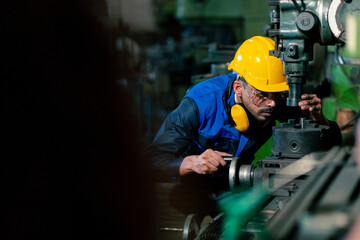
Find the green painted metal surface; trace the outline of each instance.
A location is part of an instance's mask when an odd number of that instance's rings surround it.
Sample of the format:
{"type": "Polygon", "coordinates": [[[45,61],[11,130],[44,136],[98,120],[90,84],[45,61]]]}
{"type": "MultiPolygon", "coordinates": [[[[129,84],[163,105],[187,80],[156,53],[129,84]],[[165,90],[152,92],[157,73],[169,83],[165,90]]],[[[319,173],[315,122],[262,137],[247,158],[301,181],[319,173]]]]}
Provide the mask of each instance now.
{"type": "Polygon", "coordinates": [[[329,98],[324,98],[322,101],[322,109],[324,116],[328,119],[332,121],[336,121],[336,109],[337,111],[336,98],[334,97],[327,97],[329,98]]]}
{"type": "MultiPolygon", "coordinates": [[[[273,146],[273,139],[271,136],[267,141],[255,154],[255,158],[252,163],[252,165],[257,166],[258,166],[257,162],[266,158],[266,157],[270,157],[272,155],[271,150],[273,146]]],[[[280,122],[278,121],[276,121],[276,126],[280,125],[280,122]]]]}
{"type": "MultiPolygon", "coordinates": [[[[332,89],[336,99],[336,104],[338,109],[343,108],[348,108],[353,109],[357,113],[360,109],[359,101],[360,99],[356,91],[352,86],[339,65],[336,64],[331,67],[331,83],[332,89]]],[[[348,76],[358,74],[359,70],[359,65],[343,65],[345,71],[348,76]]],[[[358,86],[359,88],[359,84],[355,84],[358,86]]]]}
{"type": "Polygon", "coordinates": [[[240,239],[242,233],[242,229],[247,222],[259,211],[261,207],[264,203],[269,197],[269,191],[259,186],[248,189],[242,189],[239,193],[227,195],[224,195],[220,201],[220,205],[223,209],[225,213],[225,219],[224,232],[221,239],[228,240],[233,240],[240,239]]]}
{"type": "Polygon", "coordinates": [[[255,154],[255,159],[253,160],[252,165],[257,166],[258,166],[258,164],[257,162],[266,158],[267,157],[271,156],[271,151],[273,143],[272,136],[255,154]]]}

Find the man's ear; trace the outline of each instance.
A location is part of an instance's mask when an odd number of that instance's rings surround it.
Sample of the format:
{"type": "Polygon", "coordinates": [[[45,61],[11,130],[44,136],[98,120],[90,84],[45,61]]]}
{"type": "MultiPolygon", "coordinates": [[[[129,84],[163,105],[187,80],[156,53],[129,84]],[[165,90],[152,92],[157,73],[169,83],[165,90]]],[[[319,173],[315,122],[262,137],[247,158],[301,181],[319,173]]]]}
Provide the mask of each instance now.
{"type": "Polygon", "coordinates": [[[241,81],[236,80],[235,82],[234,80],[233,88],[236,95],[240,97],[242,96],[242,92],[243,84],[241,81]]]}

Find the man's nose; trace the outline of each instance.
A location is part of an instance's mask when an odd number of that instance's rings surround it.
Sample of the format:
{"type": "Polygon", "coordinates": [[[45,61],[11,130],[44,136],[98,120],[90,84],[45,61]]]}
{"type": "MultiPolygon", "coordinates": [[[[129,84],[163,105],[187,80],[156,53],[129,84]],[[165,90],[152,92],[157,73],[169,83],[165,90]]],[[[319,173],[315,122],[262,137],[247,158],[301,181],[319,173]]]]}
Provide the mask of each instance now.
{"type": "Polygon", "coordinates": [[[267,101],[267,106],[270,107],[275,107],[276,105],[276,101],[273,99],[267,99],[268,103],[267,101]]]}

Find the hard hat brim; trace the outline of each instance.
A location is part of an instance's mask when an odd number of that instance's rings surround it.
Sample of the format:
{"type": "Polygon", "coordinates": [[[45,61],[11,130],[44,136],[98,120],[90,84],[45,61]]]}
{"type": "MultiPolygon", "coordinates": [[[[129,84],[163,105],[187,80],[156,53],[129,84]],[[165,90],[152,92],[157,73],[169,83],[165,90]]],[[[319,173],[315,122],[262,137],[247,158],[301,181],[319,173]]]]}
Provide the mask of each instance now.
{"type": "Polygon", "coordinates": [[[287,85],[286,81],[278,84],[265,85],[257,83],[253,83],[252,81],[248,81],[246,77],[244,77],[248,84],[249,84],[258,90],[265,92],[278,92],[287,91],[289,90],[289,86],[287,85]]]}

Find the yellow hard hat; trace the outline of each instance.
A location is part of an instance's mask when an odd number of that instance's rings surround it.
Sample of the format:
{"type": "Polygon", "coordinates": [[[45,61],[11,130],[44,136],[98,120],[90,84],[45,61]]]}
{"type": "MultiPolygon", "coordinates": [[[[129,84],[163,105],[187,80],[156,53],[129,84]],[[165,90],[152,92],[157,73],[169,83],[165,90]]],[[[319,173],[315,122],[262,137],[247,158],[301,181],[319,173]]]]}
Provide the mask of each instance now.
{"type": "Polygon", "coordinates": [[[260,91],[269,92],[276,92],[287,91],[289,90],[284,73],[284,63],[277,57],[269,55],[269,50],[275,50],[275,45],[273,40],[269,38],[260,36],[255,36],[243,42],[237,51],[234,58],[228,67],[228,70],[234,70],[251,85],[260,91]]]}

